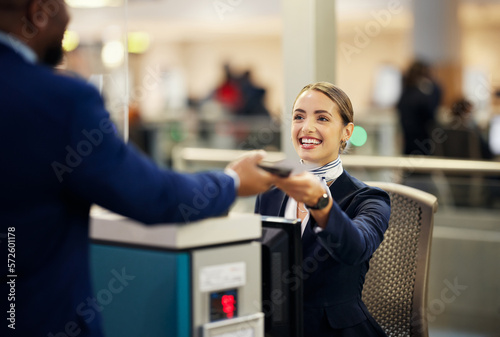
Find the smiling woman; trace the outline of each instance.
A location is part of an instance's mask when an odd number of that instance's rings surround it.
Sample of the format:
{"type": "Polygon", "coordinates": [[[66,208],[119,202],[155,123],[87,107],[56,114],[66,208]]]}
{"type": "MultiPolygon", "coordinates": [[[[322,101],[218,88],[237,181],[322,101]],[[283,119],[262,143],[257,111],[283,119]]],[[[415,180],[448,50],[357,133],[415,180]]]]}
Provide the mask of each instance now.
{"type": "Polygon", "coordinates": [[[319,82],[305,86],[294,101],[291,131],[294,148],[303,162],[317,167],[309,172],[275,180],[275,187],[257,197],[255,212],[263,215],[278,216],[294,219],[300,218],[302,223],[303,269],[306,273],[302,275],[304,294],[304,336],[328,337],[347,336],[387,336],[370,314],[361,299],[361,292],[371,256],[382,241],[390,216],[390,203],[388,195],[384,191],[366,185],[343,170],[340,156],[353,132],[353,109],[349,98],[342,90],[330,83],[319,82]]]}
{"type": "Polygon", "coordinates": [[[344,150],[347,142],[351,136],[354,128],[353,119],[353,112],[352,105],[348,97],[342,90],[325,82],[320,82],[304,87],[295,101],[293,111],[292,131],[291,132],[293,145],[300,158],[307,163],[316,164],[322,166],[336,159],[340,153],[344,150]]]}

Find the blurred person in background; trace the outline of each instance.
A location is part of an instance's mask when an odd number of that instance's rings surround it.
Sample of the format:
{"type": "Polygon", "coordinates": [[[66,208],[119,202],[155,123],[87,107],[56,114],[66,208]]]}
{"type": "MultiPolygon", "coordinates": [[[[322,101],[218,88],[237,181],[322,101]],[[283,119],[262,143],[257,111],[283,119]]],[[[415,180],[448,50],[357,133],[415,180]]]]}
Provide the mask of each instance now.
{"type": "Polygon", "coordinates": [[[212,99],[220,103],[227,111],[229,115],[238,116],[270,116],[263,102],[266,90],[254,84],[250,70],[246,70],[240,75],[233,72],[228,63],[223,66],[224,76],[224,80],[205,99],[201,101],[201,104],[212,99]]]}
{"type": "Polygon", "coordinates": [[[144,223],[186,222],[227,213],[237,195],[250,195],[265,191],[273,181],[273,176],[256,166],[265,154],[257,152],[230,164],[225,172],[210,172],[194,174],[182,174],[161,169],[131,146],[124,143],[118,136],[97,90],[82,80],[56,73],[53,68],[63,58],[62,41],[69,18],[65,0],[0,0],[0,102],[0,151],[2,158],[0,169],[0,237],[3,257],[14,256],[16,261],[3,269],[1,292],[6,297],[14,288],[16,295],[3,302],[1,336],[37,336],[41,337],[66,336],[102,336],[99,310],[91,316],[81,308],[96,305],[89,274],[89,211],[93,203],[144,223]]]}
{"type": "MultiPolygon", "coordinates": [[[[469,100],[462,98],[455,101],[452,105],[450,112],[451,122],[447,125],[448,129],[462,131],[469,134],[475,141],[477,145],[477,154],[473,156],[473,158],[490,160],[494,158],[493,154],[486,139],[483,136],[482,132],[473,117],[474,106],[469,100]]],[[[467,151],[464,147],[461,151],[467,151]]],[[[470,153],[468,156],[471,158],[470,153]]],[[[451,139],[446,141],[452,141],[451,139]]]]}
{"type": "Polygon", "coordinates": [[[293,104],[291,135],[294,148],[304,164],[309,164],[316,168],[308,172],[277,179],[273,188],[257,197],[255,212],[264,215],[285,217],[291,219],[302,219],[302,229],[304,306],[304,337],[332,337],[387,336],[370,314],[362,300],[362,289],[371,256],[383,240],[390,216],[390,200],[388,194],[380,189],[368,186],[350,175],[343,168],[340,156],[353,132],[353,109],[349,98],[342,90],[328,82],[318,82],[304,87],[293,104]],[[317,261],[318,267],[311,270],[308,261],[317,261]]]}
{"type": "MultiPolygon", "coordinates": [[[[479,127],[474,120],[473,115],[473,104],[467,99],[461,98],[454,102],[449,112],[449,121],[442,125],[443,134],[440,142],[436,142],[436,156],[458,159],[487,160],[492,160],[494,156],[490,148],[479,127]]],[[[498,193],[498,177],[486,177],[490,181],[477,184],[479,175],[462,174],[449,172],[446,175],[451,195],[455,206],[474,206],[478,204],[487,205],[493,205],[495,197],[498,193]]]]}
{"type": "Polygon", "coordinates": [[[398,111],[400,123],[403,135],[403,154],[408,155],[431,155],[432,147],[428,145],[431,137],[430,129],[434,126],[437,110],[441,102],[441,98],[442,94],[440,86],[435,82],[431,76],[431,70],[429,65],[422,61],[415,61],[403,76],[402,92],[396,106],[398,111]]]}

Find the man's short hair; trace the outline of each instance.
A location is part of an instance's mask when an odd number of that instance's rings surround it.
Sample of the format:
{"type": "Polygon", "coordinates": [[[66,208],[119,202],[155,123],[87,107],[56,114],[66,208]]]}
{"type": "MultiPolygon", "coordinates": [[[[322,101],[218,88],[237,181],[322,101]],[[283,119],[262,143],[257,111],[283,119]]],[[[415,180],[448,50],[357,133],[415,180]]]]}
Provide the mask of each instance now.
{"type": "Polygon", "coordinates": [[[17,9],[22,8],[28,5],[28,3],[32,0],[0,0],[0,9],[17,9]]]}

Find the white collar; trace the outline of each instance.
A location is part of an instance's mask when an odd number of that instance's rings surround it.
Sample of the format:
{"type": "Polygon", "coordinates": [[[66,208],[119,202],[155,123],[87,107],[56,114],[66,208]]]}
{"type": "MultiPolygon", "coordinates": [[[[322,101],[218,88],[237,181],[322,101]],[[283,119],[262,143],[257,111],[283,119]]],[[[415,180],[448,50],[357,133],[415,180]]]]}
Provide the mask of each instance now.
{"type": "Polygon", "coordinates": [[[0,43],[1,43],[11,48],[25,59],[26,62],[33,64],[37,63],[38,58],[35,52],[28,46],[12,34],[10,34],[0,31],[0,43]]]}

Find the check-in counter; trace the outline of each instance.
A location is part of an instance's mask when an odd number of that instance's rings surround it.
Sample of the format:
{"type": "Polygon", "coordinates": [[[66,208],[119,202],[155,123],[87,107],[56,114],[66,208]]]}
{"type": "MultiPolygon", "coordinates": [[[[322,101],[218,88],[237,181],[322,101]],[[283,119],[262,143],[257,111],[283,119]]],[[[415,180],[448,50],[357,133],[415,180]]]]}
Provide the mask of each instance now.
{"type": "Polygon", "coordinates": [[[95,295],[92,307],[102,315],[105,334],[109,337],[142,336],[155,337],[188,337],[245,336],[264,337],[264,316],[261,303],[261,245],[255,240],[261,237],[261,216],[250,214],[232,214],[228,216],[184,224],[145,225],[112,213],[101,211],[92,213],[91,228],[91,264],[95,295]]]}

